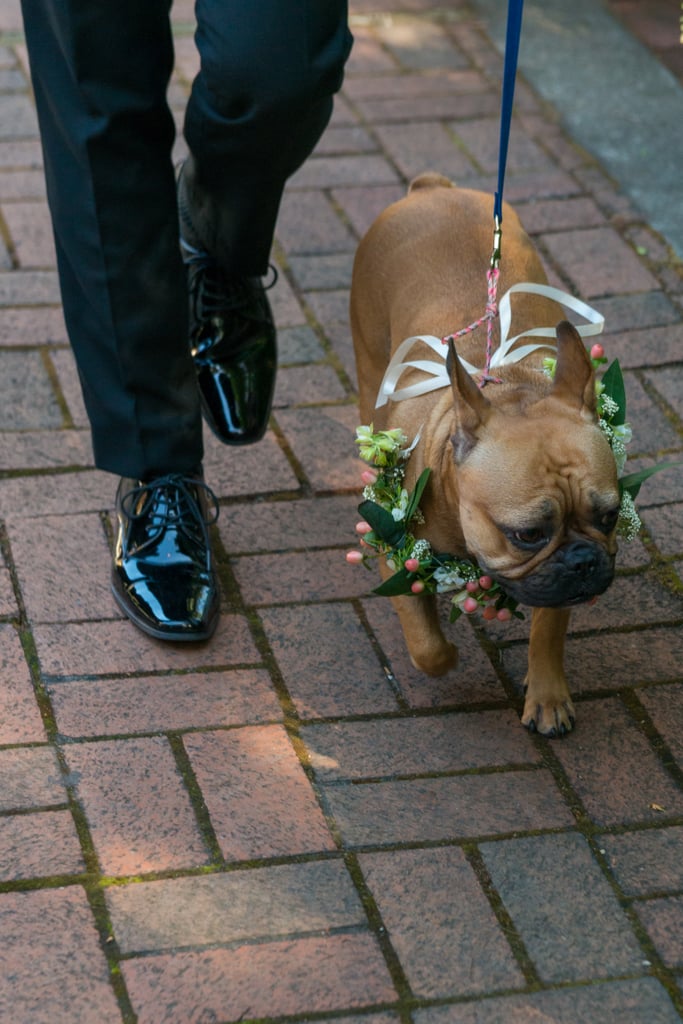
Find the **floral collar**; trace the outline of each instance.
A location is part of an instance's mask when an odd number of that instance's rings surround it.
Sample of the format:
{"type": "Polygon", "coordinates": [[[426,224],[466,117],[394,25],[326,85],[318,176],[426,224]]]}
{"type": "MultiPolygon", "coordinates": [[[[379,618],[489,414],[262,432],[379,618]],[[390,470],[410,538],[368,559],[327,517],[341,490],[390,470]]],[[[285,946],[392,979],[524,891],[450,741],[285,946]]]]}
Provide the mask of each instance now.
{"type": "MultiPolygon", "coordinates": [[[[364,520],[355,527],[361,538],[361,550],[348,552],[346,560],[353,564],[366,564],[370,557],[384,556],[393,574],[373,591],[382,596],[449,592],[453,594],[450,621],[479,610],[486,621],[524,618],[516,603],[495,580],[482,572],[475,561],[433,551],[428,541],[416,538],[411,530],[413,524],[425,523],[418,505],[431,473],[428,468],[421,473],[412,492],[408,493],[404,486],[405,465],[416,442],[408,447],[408,439],[400,428],[376,432],[369,426],[358,426],[356,440],[361,458],[375,468],[362,474],[366,485],[359,511],[364,520]]],[[[621,501],[617,534],[629,542],[639,534],[641,524],[634,502],[642,484],[652,474],[673,464],[664,462],[625,476],[626,446],[632,439],[632,430],[626,419],[626,397],[623,376],[618,360],[614,360],[596,384],[599,425],[609,443],[617,465],[621,501]]],[[[589,351],[595,370],[607,363],[602,345],[596,344],[589,351]]],[[[555,358],[546,358],[543,370],[552,377],[555,371],[555,358]]]]}

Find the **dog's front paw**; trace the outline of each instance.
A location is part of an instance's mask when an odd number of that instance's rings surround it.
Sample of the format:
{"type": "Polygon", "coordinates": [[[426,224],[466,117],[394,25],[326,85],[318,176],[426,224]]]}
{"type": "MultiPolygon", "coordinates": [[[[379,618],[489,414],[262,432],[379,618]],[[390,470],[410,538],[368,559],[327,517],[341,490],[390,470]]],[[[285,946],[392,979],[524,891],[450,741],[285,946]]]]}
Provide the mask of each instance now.
{"type": "Polygon", "coordinates": [[[564,694],[540,693],[534,688],[528,685],[521,722],[532,732],[537,732],[549,738],[561,737],[572,731],[576,720],[576,716],[574,706],[568,691],[564,694]]]}
{"type": "Polygon", "coordinates": [[[458,651],[456,646],[444,639],[440,645],[432,645],[419,651],[409,648],[410,657],[413,664],[417,669],[431,676],[441,676],[456,667],[458,659],[458,651]]]}

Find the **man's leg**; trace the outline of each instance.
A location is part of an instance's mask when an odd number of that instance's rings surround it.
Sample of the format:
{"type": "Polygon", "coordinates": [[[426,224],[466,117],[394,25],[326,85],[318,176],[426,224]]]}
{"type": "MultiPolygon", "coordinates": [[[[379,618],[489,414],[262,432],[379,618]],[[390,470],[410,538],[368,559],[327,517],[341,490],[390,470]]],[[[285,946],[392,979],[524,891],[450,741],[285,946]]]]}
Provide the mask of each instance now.
{"type": "Polygon", "coordinates": [[[266,274],[276,217],[285,182],[311,153],[331,115],[334,95],[342,83],[344,65],[351,47],[345,0],[239,0],[198,0],[196,41],[202,66],[193,86],[185,117],[185,135],[192,157],[191,203],[196,227],[207,249],[228,273],[243,276],[266,274]]]}
{"type": "Polygon", "coordinates": [[[285,182],[311,152],[331,115],[333,94],[340,86],[351,42],[344,0],[254,0],[247,6],[240,0],[199,0],[197,42],[202,63],[187,107],[185,132],[191,155],[183,167],[179,181],[180,234],[187,263],[191,307],[190,340],[205,421],[226,445],[242,445],[259,440],[267,428],[274,389],[277,358],[275,325],[260,277],[266,272],[276,218],[285,182]]]}
{"type": "Polygon", "coordinates": [[[166,90],[173,63],[168,0],[59,0],[21,0],[43,146],[49,200],[56,239],[60,280],[66,323],[79,370],[91,426],[96,466],[126,477],[148,480],[165,472],[191,472],[202,460],[201,422],[193,368],[187,344],[187,306],[184,269],[178,251],[175,186],[171,155],[175,127],[166,103],[166,90]]]}
{"type": "Polygon", "coordinates": [[[144,631],[161,639],[198,640],[210,636],[218,621],[219,595],[207,529],[211,496],[201,479],[201,422],[194,368],[188,348],[186,280],[178,246],[175,182],[171,159],[174,125],[166,103],[166,90],[173,63],[168,0],[24,0],[23,12],[41,133],[65,317],[81,380],[92,431],[96,465],[122,476],[117,496],[119,528],[112,570],[112,593],[123,611],[144,631]]]}
{"type": "MultiPolygon", "coordinates": [[[[186,282],[178,248],[175,188],[170,159],[174,126],[164,98],[173,59],[167,0],[99,0],[95,5],[82,0],[22,0],[41,130],[65,315],[91,423],[97,466],[125,476],[118,493],[119,532],[112,576],[114,596],[128,616],[147,633],[167,639],[201,639],[211,635],[218,617],[218,594],[207,531],[206,491],[197,472],[202,453],[199,405],[193,360],[189,351],[186,282]]],[[[188,134],[201,208],[217,218],[214,237],[231,256],[220,269],[235,274],[259,274],[266,266],[278,204],[286,178],[310,151],[328,118],[349,43],[344,23],[344,47],[329,44],[329,30],[336,40],[341,30],[337,18],[319,18],[312,0],[295,13],[287,66],[265,85],[251,67],[262,50],[262,73],[268,75],[272,59],[285,56],[272,31],[265,45],[258,3],[247,5],[211,0],[214,29],[198,31],[203,65],[188,111],[188,134]],[[243,46],[233,51],[228,8],[233,8],[233,27],[242,29],[243,46]],[[293,118],[285,131],[273,112],[293,118]],[[298,63],[308,53],[305,75],[298,63]]],[[[275,16],[280,3],[270,0],[275,16]]]]}

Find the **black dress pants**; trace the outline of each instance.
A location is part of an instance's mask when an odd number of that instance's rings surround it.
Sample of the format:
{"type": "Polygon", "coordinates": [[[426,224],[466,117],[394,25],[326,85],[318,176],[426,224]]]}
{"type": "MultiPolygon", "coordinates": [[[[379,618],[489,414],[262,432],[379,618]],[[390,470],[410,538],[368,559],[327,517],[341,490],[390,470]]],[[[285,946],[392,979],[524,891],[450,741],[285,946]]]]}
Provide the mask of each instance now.
{"type": "MultiPolygon", "coordinates": [[[[179,253],[175,183],[171,155],[175,129],[165,96],[174,60],[168,0],[21,0],[40,127],[64,312],[89,415],[97,467],[139,480],[194,468],[202,459],[202,432],[195,376],[188,345],[188,316],[185,276],[179,253]]],[[[346,0],[196,0],[197,42],[201,65],[187,106],[184,132],[193,159],[206,236],[202,239],[228,273],[253,276],[265,273],[279,204],[286,180],[309,155],[328,121],[350,47],[346,0]]]]}

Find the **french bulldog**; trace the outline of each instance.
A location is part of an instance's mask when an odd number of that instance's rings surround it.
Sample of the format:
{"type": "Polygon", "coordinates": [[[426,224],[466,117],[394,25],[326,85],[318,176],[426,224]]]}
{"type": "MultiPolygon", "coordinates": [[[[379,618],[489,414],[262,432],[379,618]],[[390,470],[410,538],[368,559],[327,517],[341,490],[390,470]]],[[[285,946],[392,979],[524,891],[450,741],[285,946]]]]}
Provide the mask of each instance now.
{"type": "MultiPolygon", "coordinates": [[[[405,339],[423,334],[446,338],[481,317],[486,299],[486,273],[491,256],[492,196],[456,186],[440,175],[426,172],[413,181],[406,196],[382,212],[361,241],[354,261],[350,315],[358,378],[361,422],[379,430],[400,427],[411,441],[419,438],[406,466],[405,487],[410,491],[425,467],[432,471],[420,504],[425,523],[413,530],[436,550],[473,559],[517,601],[532,608],[522,724],[551,738],[572,730],[576,718],[564,669],[564,647],[571,607],[603,593],[613,580],[620,499],[614,455],[597,422],[594,369],[583,342],[559,305],[544,297],[518,292],[512,308],[514,335],[543,325],[556,324],[557,363],[554,378],[543,372],[543,349],[495,370],[496,379],[483,385],[465,370],[459,357],[476,367],[484,367],[485,326],[451,344],[447,364],[450,386],[374,408],[390,356],[405,339]]],[[[435,595],[392,597],[412,662],[420,670],[437,677],[456,665],[458,651],[441,630],[435,595]]],[[[512,208],[503,206],[499,294],[518,282],[548,282],[540,258],[512,208]]],[[[400,387],[425,378],[421,369],[405,369],[400,387]]],[[[434,358],[424,342],[417,343],[409,358],[434,358]]],[[[379,565],[383,576],[392,575],[386,566],[379,565]]]]}

